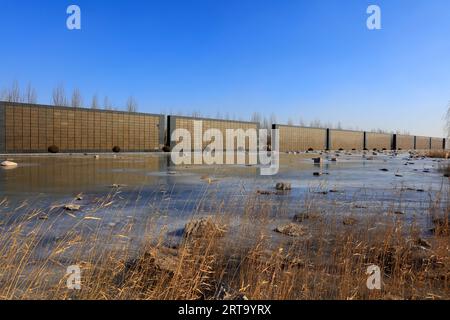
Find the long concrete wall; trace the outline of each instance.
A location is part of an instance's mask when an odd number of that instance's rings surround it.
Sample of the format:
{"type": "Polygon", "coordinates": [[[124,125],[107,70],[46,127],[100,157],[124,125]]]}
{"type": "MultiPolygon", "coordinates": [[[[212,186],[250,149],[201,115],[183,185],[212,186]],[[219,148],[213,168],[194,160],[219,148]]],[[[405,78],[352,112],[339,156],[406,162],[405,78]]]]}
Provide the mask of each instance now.
{"type": "MultiPolygon", "coordinates": [[[[214,140],[202,141],[204,133],[209,129],[218,129],[224,138],[223,144],[226,148],[226,129],[243,130],[233,143],[237,147],[238,138],[245,140],[245,149],[248,150],[249,146],[246,130],[259,128],[259,124],[254,122],[173,116],[167,116],[167,129],[165,134],[165,116],[161,115],[75,108],[4,102],[0,102],[0,153],[20,153],[47,152],[49,146],[55,145],[63,152],[110,152],[115,145],[123,151],[134,151],[139,152],[160,150],[165,144],[172,147],[180,141],[171,141],[171,136],[175,129],[184,128],[200,142],[199,150],[205,148],[214,140]],[[198,136],[194,136],[194,124],[195,120],[201,120],[202,128],[198,136]]],[[[415,150],[445,149],[446,139],[394,134],[389,134],[283,125],[274,123],[273,127],[280,130],[280,152],[330,149],[335,150],[342,149],[346,150],[379,149],[415,150]]],[[[197,147],[193,143],[192,151],[197,147]]]]}
{"type": "Polygon", "coordinates": [[[61,152],[111,152],[113,147],[117,146],[123,151],[158,151],[163,144],[164,116],[157,115],[77,108],[61,107],[12,103],[1,103],[4,115],[4,152],[12,153],[47,152],[48,148],[53,145],[57,146],[61,152]]]}
{"type": "Polygon", "coordinates": [[[245,132],[249,129],[255,129],[251,131],[256,134],[256,143],[258,138],[258,134],[259,124],[254,122],[236,121],[205,118],[199,118],[180,116],[168,116],[167,142],[170,142],[170,147],[172,148],[182,140],[179,137],[172,141],[172,135],[176,129],[185,129],[190,133],[192,141],[191,146],[191,150],[196,151],[201,151],[208,147],[215,139],[203,139],[206,131],[210,129],[215,129],[219,130],[223,138],[223,147],[225,150],[227,143],[226,129],[235,130],[237,136],[234,140],[234,145],[235,149],[239,149],[238,142],[239,139],[243,139],[245,144],[244,150],[249,150],[249,140],[245,132]],[[199,132],[195,132],[194,127],[195,120],[199,125],[201,122],[201,127],[199,132]],[[200,141],[199,145],[194,144],[194,140],[200,141]],[[240,134],[238,130],[243,130],[240,134]]]}
{"type": "Polygon", "coordinates": [[[345,150],[350,150],[354,149],[356,150],[360,150],[364,149],[364,132],[353,131],[341,130],[329,129],[329,149],[334,150],[344,149],[345,150]]]}
{"type": "Polygon", "coordinates": [[[272,128],[279,129],[280,141],[280,151],[283,152],[295,151],[318,150],[323,150],[327,149],[327,129],[319,128],[313,128],[297,126],[281,125],[276,124],[272,128]]]}
{"type": "Polygon", "coordinates": [[[434,150],[440,150],[445,149],[444,144],[445,146],[445,142],[444,139],[440,138],[436,138],[432,137],[431,140],[431,149],[434,150]]]}
{"type": "Polygon", "coordinates": [[[389,150],[393,149],[393,134],[377,133],[367,132],[366,135],[365,148],[369,150],[375,149],[380,150],[389,150]]]}
{"type": "Polygon", "coordinates": [[[415,137],[410,135],[395,134],[394,137],[394,141],[395,149],[400,150],[414,150],[415,148],[415,137]]]}
{"type": "Polygon", "coordinates": [[[430,148],[430,137],[416,136],[415,139],[415,149],[418,150],[429,150],[430,148]]]}

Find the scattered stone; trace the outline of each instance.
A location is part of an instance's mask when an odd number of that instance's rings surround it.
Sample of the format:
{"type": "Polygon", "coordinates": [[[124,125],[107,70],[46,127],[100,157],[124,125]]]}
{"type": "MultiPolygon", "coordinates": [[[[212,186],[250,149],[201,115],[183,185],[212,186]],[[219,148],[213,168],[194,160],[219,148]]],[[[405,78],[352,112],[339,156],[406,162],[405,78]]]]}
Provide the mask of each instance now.
{"type": "Polygon", "coordinates": [[[442,176],[449,178],[450,176],[450,174],[445,174],[442,176]]]}
{"type": "Polygon", "coordinates": [[[37,218],[40,220],[48,220],[49,217],[46,215],[42,215],[37,218]]]}
{"type": "Polygon", "coordinates": [[[436,258],[433,254],[431,250],[421,245],[417,245],[419,246],[414,246],[409,249],[408,252],[406,259],[416,270],[424,269],[428,266],[433,263],[436,258]]]}
{"type": "Polygon", "coordinates": [[[120,188],[125,186],[126,185],[118,184],[113,184],[109,187],[112,188],[120,188]]]}
{"type": "Polygon", "coordinates": [[[94,159],[99,159],[101,157],[98,155],[94,155],[94,159]]]}
{"type": "Polygon", "coordinates": [[[292,189],[291,183],[287,183],[280,182],[278,183],[277,183],[275,188],[277,189],[275,190],[284,191],[288,191],[292,189]]]}
{"type": "Polygon", "coordinates": [[[70,204],[66,204],[68,205],[64,205],[64,209],[68,211],[76,211],[80,210],[80,205],[70,204]]]}
{"type": "Polygon", "coordinates": [[[400,246],[392,246],[388,247],[381,253],[379,253],[375,260],[378,265],[383,268],[384,272],[389,275],[399,266],[408,266],[408,268],[412,268],[415,270],[425,270],[436,261],[436,257],[433,255],[432,251],[422,246],[418,245],[412,245],[412,242],[411,245],[406,247],[400,246]]]}
{"type": "Polygon", "coordinates": [[[403,175],[399,174],[395,174],[396,177],[403,177],[403,175]]]}
{"type": "Polygon", "coordinates": [[[83,198],[82,194],[77,195],[75,198],[77,201],[82,201],[83,199],[83,198]]]}
{"type": "Polygon", "coordinates": [[[425,190],[423,189],[418,189],[415,191],[420,192],[425,192],[425,190]]]}
{"type": "Polygon", "coordinates": [[[432,220],[433,223],[435,227],[430,230],[433,234],[440,236],[446,236],[450,235],[450,216],[446,218],[444,217],[437,217],[432,220]]]}
{"type": "Polygon", "coordinates": [[[386,168],[382,168],[381,170],[380,168],[380,171],[387,172],[390,170],[386,168]]]}
{"type": "Polygon", "coordinates": [[[383,300],[398,301],[403,300],[405,299],[399,296],[393,295],[389,293],[383,296],[383,300]]]}
{"type": "Polygon", "coordinates": [[[4,167],[17,167],[18,165],[17,163],[10,161],[3,161],[2,163],[1,161],[1,166],[4,167]]]}
{"type": "Polygon", "coordinates": [[[113,152],[115,153],[119,153],[121,150],[122,149],[118,146],[114,146],[112,149],[113,152]]]}
{"type": "Polygon", "coordinates": [[[317,164],[322,164],[323,162],[323,158],[319,157],[320,158],[313,158],[314,163],[317,164]]]}
{"type": "Polygon", "coordinates": [[[301,213],[294,215],[293,220],[295,222],[300,223],[306,220],[319,220],[321,219],[321,215],[318,213],[306,212],[302,212],[304,213],[301,213]]]}
{"type": "Polygon", "coordinates": [[[50,146],[48,148],[48,152],[51,153],[59,153],[59,147],[55,145],[50,146]]]}
{"type": "Polygon", "coordinates": [[[431,244],[426,240],[421,238],[418,238],[416,242],[417,244],[418,245],[425,248],[431,248],[431,244]]]}
{"type": "Polygon", "coordinates": [[[343,222],[344,225],[349,226],[355,225],[357,222],[357,220],[356,219],[351,217],[348,217],[344,219],[343,222]]]}
{"type": "Polygon", "coordinates": [[[331,158],[332,163],[333,162],[337,162],[337,158],[336,157],[332,157],[334,158],[331,158]]]}
{"type": "Polygon", "coordinates": [[[269,195],[274,194],[270,191],[264,190],[257,190],[257,194],[264,195],[269,195]]]}
{"type": "Polygon", "coordinates": [[[434,218],[432,221],[434,225],[440,227],[444,228],[448,228],[450,225],[450,215],[448,218],[440,217],[434,218]]]}
{"type": "Polygon", "coordinates": [[[184,229],[184,238],[187,239],[209,237],[222,237],[227,231],[225,226],[221,226],[217,224],[213,221],[212,217],[202,217],[202,218],[190,221],[186,225],[184,229]]]}
{"type": "Polygon", "coordinates": [[[174,249],[160,247],[146,249],[145,253],[141,254],[135,259],[127,261],[123,272],[117,276],[117,281],[122,282],[127,281],[131,279],[144,290],[151,288],[156,284],[159,277],[167,275],[171,276],[175,273],[179,264],[179,259],[177,255],[177,251],[174,249]],[[140,274],[138,278],[136,278],[136,274],[140,274]]]}
{"type": "Polygon", "coordinates": [[[316,176],[320,176],[323,174],[320,172],[314,172],[313,175],[316,176]]]}
{"type": "Polygon", "coordinates": [[[299,237],[305,235],[305,227],[302,226],[297,224],[291,223],[289,224],[277,227],[274,231],[288,236],[295,237],[299,237]]]}
{"type": "Polygon", "coordinates": [[[402,215],[405,213],[401,211],[395,211],[394,214],[398,215],[402,215]]]}
{"type": "Polygon", "coordinates": [[[231,288],[225,284],[221,283],[213,297],[213,300],[222,300],[229,301],[234,300],[232,301],[243,300],[248,300],[248,298],[242,293],[238,291],[231,288]]]}

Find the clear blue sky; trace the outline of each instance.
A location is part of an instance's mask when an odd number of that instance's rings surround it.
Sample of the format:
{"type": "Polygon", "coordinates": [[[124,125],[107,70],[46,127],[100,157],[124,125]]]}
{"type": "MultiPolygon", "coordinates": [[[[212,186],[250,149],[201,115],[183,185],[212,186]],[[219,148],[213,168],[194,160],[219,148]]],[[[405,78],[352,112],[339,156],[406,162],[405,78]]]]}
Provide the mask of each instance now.
{"type": "Polygon", "coordinates": [[[417,134],[443,136],[443,115],[450,98],[450,1],[446,0],[344,0],[287,1],[241,0],[186,0],[132,1],[42,0],[36,1],[0,0],[0,89],[9,86],[15,78],[24,87],[29,81],[37,88],[39,103],[50,103],[52,88],[62,81],[69,92],[76,86],[80,89],[86,103],[95,92],[101,97],[107,94],[115,105],[123,106],[129,95],[134,95],[139,103],[139,110],[146,112],[199,112],[214,117],[218,112],[248,119],[254,111],[269,115],[274,111],[280,123],[292,117],[296,123],[301,116],[306,121],[318,119],[362,129],[380,128],[389,130],[398,129],[417,134]],[[366,9],[369,4],[378,4],[382,10],[382,31],[369,31],[366,27],[366,9]],[[71,4],[80,5],[82,12],[82,31],[69,31],[66,27],[66,7],[71,4]]]}

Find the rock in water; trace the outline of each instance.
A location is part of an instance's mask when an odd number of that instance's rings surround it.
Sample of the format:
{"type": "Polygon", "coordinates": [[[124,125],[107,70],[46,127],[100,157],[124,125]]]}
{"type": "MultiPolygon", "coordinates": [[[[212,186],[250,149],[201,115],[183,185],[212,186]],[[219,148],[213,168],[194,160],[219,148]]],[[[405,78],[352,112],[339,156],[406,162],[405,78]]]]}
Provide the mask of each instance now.
{"type": "Polygon", "coordinates": [[[324,160],[320,157],[318,158],[313,158],[314,163],[317,164],[321,164],[323,161],[324,160]]]}
{"type": "Polygon", "coordinates": [[[289,224],[277,227],[274,231],[275,231],[282,234],[293,237],[297,237],[305,235],[305,227],[302,226],[297,224],[291,223],[289,224]]]}
{"type": "Polygon", "coordinates": [[[421,238],[418,238],[416,242],[418,246],[419,245],[420,246],[428,249],[431,248],[431,244],[426,240],[421,238]]]}
{"type": "Polygon", "coordinates": [[[347,226],[351,226],[357,223],[357,220],[354,218],[348,217],[343,220],[343,224],[347,226]]]}
{"type": "Polygon", "coordinates": [[[10,161],[3,161],[2,163],[1,161],[1,166],[6,167],[14,167],[18,166],[18,164],[14,162],[10,161]]]}
{"type": "Polygon", "coordinates": [[[68,204],[69,205],[65,205],[64,208],[65,210],[70,211],[76,211],[80,210],[80,205],[68,204]]]}
{"type": "Polygon", "coordinates": [[[320,214],[318,213],[308,212],[305,212],[301,213],[294,215],[293,220],[295,222],[300,223],[306,220],[320,220],[321,218],[320,214]]]}
{"type": "Polygon", "coordinates": [[[276,190],[283,191],[287,191],[292,189],[291,183],[285,183],[281,182],[276,184],[276,190]]]}
{"type": "Polygon", "coordinates": [[[226,226],[220,226],[213,221],[212,217],[202,217],[202,218],[188,222],[184,229],[184,237],[188,239],[189,238],[215,237],[220,237],[224,235],[226,231],[226,226]]]}

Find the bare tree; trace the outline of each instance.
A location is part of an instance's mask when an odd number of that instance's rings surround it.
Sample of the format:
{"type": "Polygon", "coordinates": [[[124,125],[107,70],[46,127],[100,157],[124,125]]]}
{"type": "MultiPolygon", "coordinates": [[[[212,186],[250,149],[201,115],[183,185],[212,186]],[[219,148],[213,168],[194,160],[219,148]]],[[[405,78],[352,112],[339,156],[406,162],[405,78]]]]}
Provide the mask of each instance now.
{"type": "Polygon", "coordinates": [[[302,117],[300,117],[299,121],[299,125],[303,127],[306,126],[306,125],[302,117]]]}
{"type": "Polygon", "coordinates": [[[37,95],[36,90],[32,86],[30,82],[27,86],[25,94],[22,100],[30,104],[36,104],[37,102],[37,95]]]}
{"type": "Polygon", "coordinates": [[[328,121],[330,122],[325,123],[323,126],[323,128],[333,129],[334,128],[334,124],[333,126],[332,122],[328,121]]]}
{"type": "Polygon", "coordinates": [[[262,122],[262,117],[260,113],[258,112],[254,112],[251,117],[251,121],[254,122],[261,124],[262,122]]]}
{"type": "Polygon", "coordinates": [[[91,108],[94,109],[98,109],[99,107],[98,99],[97,94],[94,94],[92,98],[91,104],[91,108]]]}
{"type": "Polygon", "coordinates": [[[103,106],[105,110],[112,110],[112,106],[110,101],[107,95],[106,97],[105,95],[104,100],[103,106]]]}
{"type": "Polygon", "coordinates": [[[52,94],[53,100],[53,104],[56,106],[68,106],[68,101],[65,92],[64,86],[61,84],[60,84],[55,88],[53,90],[53,96],[52,94]]]}
{"type": "Polygon", "coordinates": [[[195,118],[199,118],[203,116],[202,115],[200,111],[193,111],[191,115],[191,116],[195,118]]]}
{"type": "Polygon", "coordinates": [[[294,122],[292,118],[290,116],[288,119],[288,123],[287,124],[291,126],[295,125],[294,124],[294,122]]]}
{"type": "Polygon", "coordinates": [[[264,117],[262,121],[262,129],[265,129],[270,130],[271,128],[271,123],[276,123],[276,120],[275,122],[271,122],[267,117],[264,117]]]}
{"type": "Polygon", "coordinates": [[[77,88],[75,88],[72,95],[71,102],[71,106],[74,108],[78,108],[82,107],[83,103],[83,100],[79,89],[77,88]]]}
{"type": "Polygon", "coordinates": [[[446,133],[447,138],[450,138],[450,101],[449,101],[447,106],[447,110],[444,120],[445,118],[445,127],[444,129],[446,133]]]}
{"type": "Polygon", "coordinates": [[[275,114],[273,112],[270,117],[267,129],[271,129],[272,125],[272,124],[276,124],[277,123],[277,119],[275,114]]]}
{"type": "Polygon", "coordinates": [[[137,112],[138,105],[136,100],[135,100],[133,96],[130,96],[127,101],[126,106],[126,110],[129,112],[137,112]]]}
{"type": "Polygon", "coordinates": [[[3,88],[0,93],[0,100],[2,101],[6,101],[7,93],[6,94],[6,89],[3,88]]]}
{"type": "Polygon", "coordinates": [[[15,81],[13,81],[11,88],[6,90],[5,95],[5,100],[8,102],[21,102],[21,94],[19,85],[16,79],[15,81]]]}
{"type": "Polygon", "coordinates": [[[321,128],[322,126],[322,124],[320,120],[318,119],[311,121],[310,126],[312,127],[321,128]]]}

